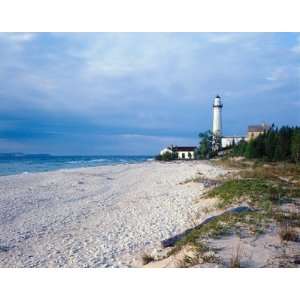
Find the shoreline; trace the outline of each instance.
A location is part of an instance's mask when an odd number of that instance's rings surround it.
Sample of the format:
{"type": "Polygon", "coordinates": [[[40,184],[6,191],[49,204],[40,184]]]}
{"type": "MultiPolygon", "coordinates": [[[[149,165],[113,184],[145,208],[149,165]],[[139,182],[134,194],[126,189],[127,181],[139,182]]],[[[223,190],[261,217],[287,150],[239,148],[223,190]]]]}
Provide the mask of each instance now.
{"type": "Polygon", "coordinates": [[[46,172],[0,176],[0,206],[1,210],[0,239],[0,267],[127,267],[135,264],[136,257],[139,253],[158,246],[160,242],[189,228],[192,224],[191,216],[202,207],[194,202],[205,190],[204,184],[198,183],[181,184],[195,177],[200,172],[206,176],[214,178],[225,173],[224,169],[202,161],[190,161],[165,163],[151,161],[138,163],[64,169],[46,172]]]}

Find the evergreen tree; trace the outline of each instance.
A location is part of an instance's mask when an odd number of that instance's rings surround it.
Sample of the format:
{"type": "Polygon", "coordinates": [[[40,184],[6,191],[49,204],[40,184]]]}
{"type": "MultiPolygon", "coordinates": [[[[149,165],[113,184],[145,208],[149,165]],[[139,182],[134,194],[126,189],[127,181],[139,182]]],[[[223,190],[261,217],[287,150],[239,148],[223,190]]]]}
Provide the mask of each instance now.
{"type": "Polygon", "coordinates": [[[296,128],[292,136],[291,141],[291,155],[294,162],[299,163],[300,161],[300,127],[299,127],[297,128],[296,128]]]}
{"type": "Polygon", "coordinates": [[[255,158],[255,143],[254,141],[256,140],[250,140],[252,141],[248,142],[245,148],[244,157],[245,155],[245,157],[250,159],[255,158]]]}
{"type": "Polygon", "coordinates": [[[265,140],[264,143],[265,154],[266,158],[268,161],[272,161],[274,158],[275,150],[277,142],[277,137],[275,132],[272,127],[266,134],[265,140]]]}

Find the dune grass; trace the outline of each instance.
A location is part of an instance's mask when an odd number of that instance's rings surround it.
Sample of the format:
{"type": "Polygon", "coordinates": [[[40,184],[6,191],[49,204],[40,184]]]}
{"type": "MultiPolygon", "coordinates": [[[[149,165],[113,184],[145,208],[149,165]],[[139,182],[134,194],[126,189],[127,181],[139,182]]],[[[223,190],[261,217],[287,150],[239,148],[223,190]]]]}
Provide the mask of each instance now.
{"type": "Polygon", "coordinates": [[[142,256],[142,261],[144,266],[145,265],[151,262],[155,261],[154,257],[146,253],[145,252],[142,256]]]}
{"type": "Polygon", "coordinates": [[[203,253],[208,250],[207,246],[205,244],[205,240],[209,238],[219,238],[225,235],[231,234],[237,230],[241,225],[254,226],[258,230],[252,231],[255,234],[260,234],[264,232],[264,226],[267,216],[263,216],[263,212],[252,211],[247,212],[239,213],[228,212],[216,217],[207,223],[203,224],[192,229],[184,236],[176,242],[175,246],[169,254],[173,254],[179,251],[183,246],[188,245],[193,245],[198,247],[198,251],[203,253]]]}
{"type": "Polygon", "coordinates": [[[279,235],[282,241],[292,241],[297,242],[299,238],[298,234],[294,228],[288,224],[283,224],[285,225],[281,225],[279,232],[279,235]]]}
{"type": "Polygon", "coordinates": [[[293,164],[284,163],[276,164],[266,164],[258,163],[249,168],[244,168],[239,172],[234,177],[224,181],[223,183],[209,191],[207,195],[209,197],[216,197],[219,199],[218,208],[224,208],[240,201],[241,200],[245,200],[258,207],[265,209],[269,209],[274,204],[282,204],[282,202],[291,200],[300,197],[300,166],[293,164]]]}
{"type": "MultiPolygon", "coordinates": [[[[220,209],[225,209],[242,202],[246,202],[255,210],[240,213],[232,212],[226,212],[204,224],[195,227],[187,232],[180,240],[176,242],[175,246],[170,253],[175,253],[181,249],[186,245],[193,245],[197,247],[199,253],[202,254],[209,250],[206,241],[211,238],[220,238],[225,235],[235,234],[239,235],[242,230],[247,230],[250,234],[257,235],[264,233],[266,229],[272,223],[277,223],[280,229],[279,234],[282,241],[298,241],[299,239],[294,227],[300,227],[300,218],[299,213],[283,212],[281,209],[281,204],[286,203],[295,203],[300,196],[300,166],[286,163],[274,164],[266,164],[262,162],[233,161],[227,162],[226,166],[238,168],[239,172],[234,172],[233,176],[225,178],[222,182],[218,182],[216,186],[210,189],[204,197],[218,198],[217,207],[220,209]]],[[[230,263],[230,267],[241,267],[240,258],[242,254],[238,250],[232,256],[230,263]]],[[[184,262],[188,265],[192,262],[184,262]]],[[[222,160],[223,164],[227,160],[222,160]]]]}
{"type": "Polygon", "coordinates": [[[252,202],[264,202],[268,200],[273,202],[278,201],[280,196],[283,192],[281,188],[265,180],[252,178],[247,179],[233,179],[226,181],[219,186],[211,190],[207,195],[209,197],[216,197],[219,199],[218,208],[224,208],[233,204],[241,200],[249,200],[252,202]]]}

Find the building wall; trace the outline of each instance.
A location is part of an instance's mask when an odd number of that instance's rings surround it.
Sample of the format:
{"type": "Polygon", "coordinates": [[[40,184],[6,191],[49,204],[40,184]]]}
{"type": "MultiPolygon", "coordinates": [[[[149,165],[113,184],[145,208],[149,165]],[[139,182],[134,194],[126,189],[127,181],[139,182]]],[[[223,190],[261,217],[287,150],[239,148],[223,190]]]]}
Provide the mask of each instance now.
{"type": "Polygon", "coordinates": [[[192,151],[179,151],[177,152],[178,156],[178,159],[195,159],[195,153],[192,151]],[[191,158],[189,158],[189,153],[191,154],[191,158]]]}
{"type": "Polygon", "coordinates": [[[222,148],[225,148],[231,146],[233,143],[237,144],[241,141],[245,139],[244,137],[223,137],[221,141],[222,145],[222,148]]]}
{"type": "Polygon", "coordinates": [[[261,134],[264,132],[262,131],[258,131],[256,132],[248,132],[248,136],[247,137],[249,141],[256,138],[261,134]]]}

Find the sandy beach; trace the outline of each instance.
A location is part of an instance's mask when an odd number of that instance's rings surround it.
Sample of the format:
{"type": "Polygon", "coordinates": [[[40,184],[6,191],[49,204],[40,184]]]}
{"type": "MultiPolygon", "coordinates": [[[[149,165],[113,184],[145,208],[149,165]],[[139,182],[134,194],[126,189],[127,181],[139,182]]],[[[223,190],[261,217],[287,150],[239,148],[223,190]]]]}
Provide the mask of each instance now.
{"type": "Polygon", "coordinates": [[[221,168],[199,161],[166,163],[152,162],[75,169],[41,173],[4,176],[0,178],[0,267],[122,267],[134,265],[137,256],[146,251],[160,246],[161,241],[182,232],[193,225],[193,216],[200,213],[209,203],[196,201],[205,189],[202,183],[181,184],[201,173],[208,178],[214,178],[226,172],[221,168]]]}

